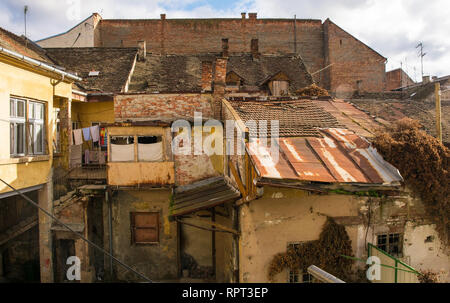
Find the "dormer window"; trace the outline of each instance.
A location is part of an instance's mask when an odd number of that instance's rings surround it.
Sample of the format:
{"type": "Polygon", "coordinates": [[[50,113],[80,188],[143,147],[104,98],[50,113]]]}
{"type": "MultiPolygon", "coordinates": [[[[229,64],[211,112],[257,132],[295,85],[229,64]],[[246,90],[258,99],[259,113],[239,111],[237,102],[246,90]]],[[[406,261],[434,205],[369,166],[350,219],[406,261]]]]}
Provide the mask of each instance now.
{"type": "Polygon", "coordinates": [[[238,88],[238,90],[243,83],[243,78],[238,75],[238,74],[232,71],[230,71],[226,76],[226,83],[227,87],[234,88],[238,88]]]}
{"type": "Polygon", "coordinates": [[[289,95],[289,81],[290,81],[286,74],[282,72],[278,72],[272,76],[268,77],[264,80],[262,84],[267,84],[269,88],[271,95],[276,96],[284,96],[289,95]]]}

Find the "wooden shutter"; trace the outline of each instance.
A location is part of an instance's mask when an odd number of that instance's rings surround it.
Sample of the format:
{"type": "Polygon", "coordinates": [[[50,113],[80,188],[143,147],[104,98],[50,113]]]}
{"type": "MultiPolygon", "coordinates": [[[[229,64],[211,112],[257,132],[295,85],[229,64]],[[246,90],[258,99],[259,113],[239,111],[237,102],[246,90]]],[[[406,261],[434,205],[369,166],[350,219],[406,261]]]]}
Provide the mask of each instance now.
{"type": "Polygon", "coordinates": [[[159,213],[153,212],[132,212],[131,215],[132,242],[134,244],[150,244],[159,242],[159,213]]]}

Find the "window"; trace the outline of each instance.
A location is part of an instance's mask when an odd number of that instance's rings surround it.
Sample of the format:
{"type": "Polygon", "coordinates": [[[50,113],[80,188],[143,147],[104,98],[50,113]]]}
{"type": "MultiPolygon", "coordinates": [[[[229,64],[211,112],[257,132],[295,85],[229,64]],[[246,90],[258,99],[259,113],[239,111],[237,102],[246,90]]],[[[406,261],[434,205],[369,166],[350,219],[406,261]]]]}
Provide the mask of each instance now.
{"type": "Polygon", "coordinates": [[[159,213],[155,212],[131,212],[131,235],[132,244],[154,244],[159,242],[159,213]]]}
{"type": "MultiPolygon", "coordinates": [[[[309,273],[305,272],[296,269],[294,270],[289,270],[288,282],[291,283],[312,283],[312,277],[309,273]]],[[[293,243],[289,243],[287,249],[296,249],[303,244],[299,242],[295,242],[293,243]]]]}
{"type": "Polygon", "coordinates": [[[111,162],[127,162],[134,161],[134,136],[111,136],[111,142],[110,146],[111,156],[111,162]]]}
{"type": "Polygon", "coordinates": [[[110,150],[111,154],[110,159],[111,162],[134,162],[135,160],[143,162],[145,161],[150,162],[164,161],[164,153],[162,136],[110,136],[110,150]],[[137,154],[135,157],[135,148],[136,147],[137,154]]]}
{"type": "Polygon", "coordinates": [[[39,154],[44,154],[44,115],[45,117],[44,108],[44,104],[36,102],[28,102],[29,107],[28,118],[28,134],[29,138],[28,142],[29,146],[28,153],[39,154]]]}
{"type": "Polygon", "coordinates": [[[18,99],[11,99],[10,102],[10,155],[16,156],[25,155],[25,133],[26,111],[26,101],[18,99]]]}
{"type": "Polygon", "coordinates": [[[138,136],[138,161],[162,161],[163,157],[163,153],[162,138],[161,136],[138,136]]]}
{"type": "Polygon", "coordinates": [[[377,247],[382,250],[394,256],[401,257],[402,255],[402,238],[400,234],[396,233],[392,234],[381,234],[377,236],[377,247]]]}
{"type": "Polygon", "coordinates": [[[13,156],[23,156],[27,154],[31,155],[36,154],[45,154],[45,105],[42,103],[20,99],[12,98],[10,100],[10,154],[13,156]]]}

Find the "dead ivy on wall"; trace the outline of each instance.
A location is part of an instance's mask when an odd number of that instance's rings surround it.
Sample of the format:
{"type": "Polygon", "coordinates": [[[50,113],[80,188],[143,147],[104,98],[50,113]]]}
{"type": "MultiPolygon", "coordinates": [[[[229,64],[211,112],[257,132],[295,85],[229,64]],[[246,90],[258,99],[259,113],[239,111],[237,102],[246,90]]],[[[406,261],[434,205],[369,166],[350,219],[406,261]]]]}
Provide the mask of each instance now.
{"type": "Polygon", "coordinates": [[[385,131],[380,131],[373,140],[373,144],[386,160],[398,168],[408,186],[420,197],[431,220],[436,224],[439,235],[445,243],[449,243],[450,227],[450,223],[448,219],[450,216],[450,208],[449,199],[450,195],[449,176],[449,162],[450,150],[433,137],[421,130],[419,122],[408,118],[405,118],[394,124],[385,131]]]}
{"type": "Polygon", "coordinates": [[[344,226],[337,224],[332,218],[328,216],[318,240],[306,242],[296,248],[290,248],[285,252],[276,254],[269,265],[268,277],[270,281],[273,281],[274,277],[286,269],[298,269],[305,272],[310,265],[314,265],[345,281],[350,281],[352,278],[352,270],[353,260],[342,257],[342,255],[353,256],[352,250],[351,241],[346,231],[344,226]]]}

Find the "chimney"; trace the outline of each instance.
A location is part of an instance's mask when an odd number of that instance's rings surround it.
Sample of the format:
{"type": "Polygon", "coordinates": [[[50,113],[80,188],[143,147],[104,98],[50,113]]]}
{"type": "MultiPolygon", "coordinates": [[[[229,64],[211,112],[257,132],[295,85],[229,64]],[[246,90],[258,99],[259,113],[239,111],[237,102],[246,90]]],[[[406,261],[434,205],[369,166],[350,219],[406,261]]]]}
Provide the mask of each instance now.
{"type": "Polygon", "coordinates": [[[246,12],[242,12],[241,15],[243,21],[246,17],[246,12]]]}
{"type": "Polygon", "coordinates": [[[208,61],[203,61],[202,64],[202,72],[201,85],[202,91],[211,91],[212,89],[212,62],[208,61]]]}
{"type": "Polygon", "coordinates": [[[218,57],[220,58],[216,58],[215,64],[214,83],[214,93],[217,94],[223,94],[225,89],[226,77],[227,62],[228,58],[218,57]]]}
{"type": "Polygon", "coordinates": [[[229,50],[228,42],[228,38],[222,38],[222,57],[228,57],[229,55],[228,48],[229,50]]]}
{"type": "Polygon", "coordinates": [[[254,59],[255,58],[259,58],[259,54],[258,39],[255,39],[255,38],[251,40],[251,53],[254,59]]]}
{"type": "Polygon", "coordinates": [[[252,20],[256,20],[257,18],[257,13],[248,13],[249,19],[252,20]]]}
{"type": "Polygon", "coordinates": [[[161,20],[165,20],[166,18],[166,14],[160,14],[160,16],[161,20]]]}
{"type": "Polygon", "coordinates": [[[423,84],[431,83],[430,82],[430,76],[423,76],[422,83],[423,84]]]}
{"type": "Polygon", "coordinates": [[[139,41],[138,42],[138,61],[145,61],[146,59],[146,41],[141,40],[139,41]]]}

